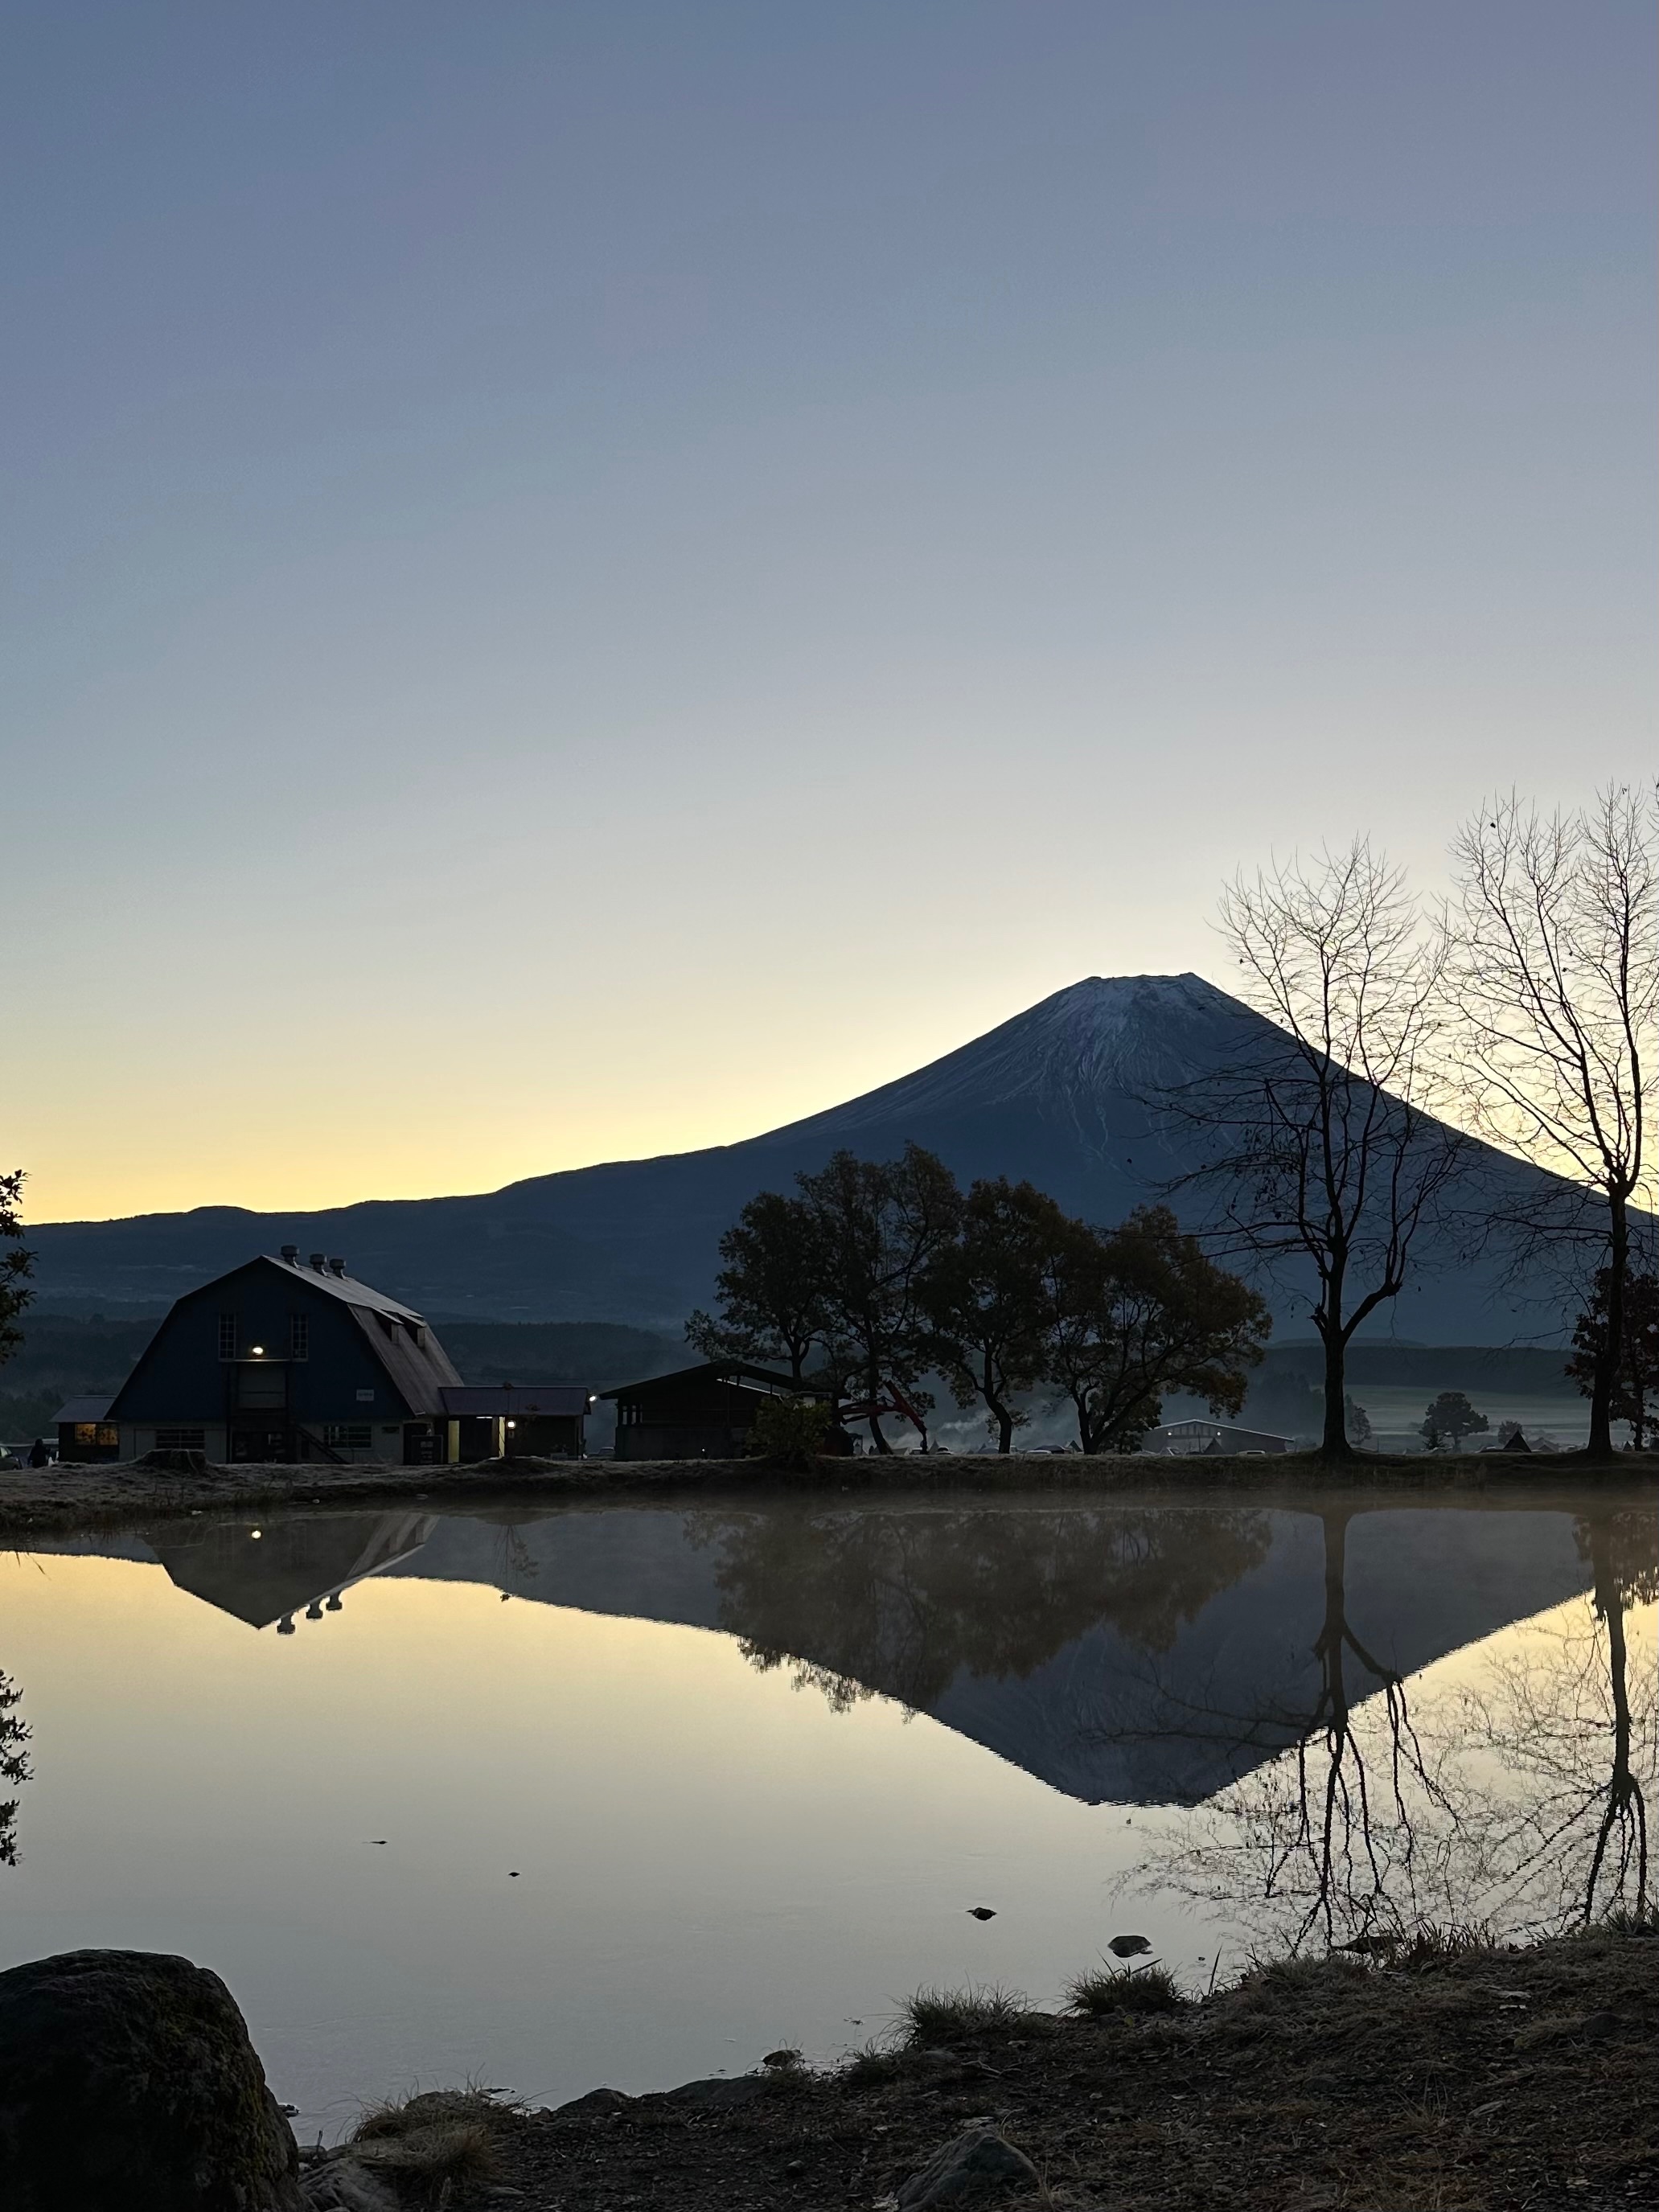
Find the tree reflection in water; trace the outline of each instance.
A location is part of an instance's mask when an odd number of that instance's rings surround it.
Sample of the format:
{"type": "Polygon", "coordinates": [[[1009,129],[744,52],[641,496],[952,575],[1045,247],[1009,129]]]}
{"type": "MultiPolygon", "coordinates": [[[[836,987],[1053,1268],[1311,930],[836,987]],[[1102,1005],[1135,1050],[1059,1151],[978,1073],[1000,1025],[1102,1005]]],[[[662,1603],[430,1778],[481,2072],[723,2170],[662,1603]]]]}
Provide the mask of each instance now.
{"type": "MultiPolygon", "coordinates": [[[[16,1789],[30,1778],[30,1769],[27,1748],[31,1731],[16,1712],[22,1695],[10,1678],[0,1671],[0,1788],[16,1789]]],[[[18,1799],[0,1799],[0,1867],[17,1863],[16,1821],[18,1799]]]]}
{"type": "MultiPolygon", "coordinates": [[[[1511,1632],[1475,1673],[1408,1708],[1405,1682],[1371,1656],[1347,1619],[1345,1514],[1326,1515],[1325,1613],[1312,1648],[1321,1670],[1317,1696],[1290,1750],[1168,1825],[1134,1884],[1176,1891],[1224,1915],[1259,1941],[1384,1948],[1424,1922],[1531,1936],[1651,1907],[1644,1778],[1659,1763],[1659,1705],[1652,1667],[1632,1670],[1626,1633],[1631,1608],[1659,1595],[1659,1522],[1651,1511],[1607,1510],[1579,1519],[1574,1534],[1594,1579],[1589,1597],[1511,1632]],[[1356,1692],[1345,1679],[1344,1654],[1351,1654],[1371,1681],[1356,1692]]],[[[1168,1726],[1236,1731],[1238,1745],[1258,1744],[1288,1717],[1276,1709],[1228,1713],[1220,1706],[1166,1714],[1168,1726]]]]}
{"type": "Polygon", "coordinates": [[[798,1686],[817,1687],[837,1711],[878,1692],[918,1710],[939,1698],[958,1674],[1022,1679],[1103,1622],[1140,1650],[1163,1652],[1213,1598],[1266,1559],[1272,1539],[1267,1516],[1250,1510],[1182,1511],[1163,1507],[1138,1510],[927,1510],[699,1515],[692,1527],[693,1541],[719,1549],[720,1622],[761,1671],[789,1665],[798,1686]]]}
{"type": "Polygon", "coordinates": [[[1505,1903],[1522,1903],[1540,1925],[1559,1927],[1648,1909],[1650,1898],[1644,1776],[1653,1775],[1659,1753],[1653,1668],[1632,1683],[1628,1629],[1631,1609],[1659,1598],[1659,1521],[1650,1511],[1611,1510],[1582,1517],[1574,1526],[1577,1548],[1592,1570],[1591,1595],[1581,1617],[1540,1628],[1492,1663],[1485,1680],[1464,1690],[1455,1717],[1472,1744],[1485,1749],[1497,1770],[1484,1791],[1476,1869],[1505,1903]]]}

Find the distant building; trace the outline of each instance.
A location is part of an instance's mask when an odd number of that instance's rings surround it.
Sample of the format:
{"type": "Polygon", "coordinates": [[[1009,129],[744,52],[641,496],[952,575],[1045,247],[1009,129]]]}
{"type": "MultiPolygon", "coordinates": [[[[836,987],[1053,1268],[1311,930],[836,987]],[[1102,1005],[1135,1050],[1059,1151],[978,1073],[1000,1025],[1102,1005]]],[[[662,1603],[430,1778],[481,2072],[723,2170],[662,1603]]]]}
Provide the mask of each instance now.
{"type": "Polygon", "coordinates": [[[460,1416],[451,1416],[445,1393],[462,1387],[459,1376],[422,1315],[346,1273],[344,1261],[316,1253],[302,1262],[295,1246],[276,1257],[264,1255],[177,1300],[99,1423],[68,1422],[72,1436],[65,1457],[80,1455],[84,1428],[118,1429],[119,1456],[132,1459],[153,1449],[194,1449],[220,1462],[376,1462],[418,1466],[457,1456],[460,1416]]]}
{"type": "Polygon", "coordinates": [[[795,1382],[790,1376],[735,1360],[704,1364],[601,1394],[617,1405],[616,1458],[625,1460],[742,1456],[757,1408],[769,1398],[781,1396],[827,1397],[829,1394],[814,1385],[795,1382]]]}
{"type": "Polygon", "coordinates": [[[1167,1424],[1147,1433],[1141,1449],[1146,1452],[1172,1455],[1280,1454],[1297,1449],[1296,1439],[1200,1418],[1167,1424]]]}

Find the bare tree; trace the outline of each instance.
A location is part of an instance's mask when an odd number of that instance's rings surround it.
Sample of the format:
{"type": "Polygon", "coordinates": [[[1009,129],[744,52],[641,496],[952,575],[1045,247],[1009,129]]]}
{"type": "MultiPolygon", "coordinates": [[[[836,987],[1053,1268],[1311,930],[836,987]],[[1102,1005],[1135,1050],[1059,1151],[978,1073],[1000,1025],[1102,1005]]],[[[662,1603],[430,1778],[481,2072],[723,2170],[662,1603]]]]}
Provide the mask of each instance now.
{"type": "Polygon", "coordinates": [[[1454,951],[1449,966],[1457,1066],[1468,1118],[1484,1137],[1554,1173],[1535,1203],[1493,1221],[1518,1273],[1565,1276],[1582,1289],[1598,1270],[1606,1269],[1605,1325],[1590,1385],[1590,1454],[1610,1453],[1613,1406],[1621,1362],[1634,1231],[1653,1205],[1654,1179],[1646,1089],[1659,1038],[1659,826],[1651,801],[1625,787],[1609,786],[1589,809],[1546,818],[1513,796],[1483,811],[1455,841],[1454,951]]]}
{"type": "Polygon", "coordinates": [[[1222,1066],[1166,1095],[1161,1103],[1199,1143],[1201,1163],[1170,1188],[1207,1199],[1206,1239],[1308,1295],[1309,1316],[1324,1349],[1323,1455],[1351,1455],[1345,1419],[1346,1353],[1356,1330],[1403,1289],[1419,1238],[1434,1223],[1458,1173],[1468,1139],[1435,1115],[1447,1091],[1436,1070],[1443,935],[1425,927],[1401,874],[1360,838],[1346,849],[1237,878],[1222,897],[1218,923],[1242,972],[1242,994],[1267,1021],[1245,1031],[1222,1066]]]}

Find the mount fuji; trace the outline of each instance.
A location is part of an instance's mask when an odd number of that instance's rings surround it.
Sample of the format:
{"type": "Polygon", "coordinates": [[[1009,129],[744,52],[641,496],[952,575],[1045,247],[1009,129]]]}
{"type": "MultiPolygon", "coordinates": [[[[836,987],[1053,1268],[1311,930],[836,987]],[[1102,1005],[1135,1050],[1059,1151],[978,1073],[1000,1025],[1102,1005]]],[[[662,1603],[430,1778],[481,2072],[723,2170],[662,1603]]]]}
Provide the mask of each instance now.
{"type": "MultiPolygon", "coordinates": [[[[839,1106],[738,1144],[533,1177],[483,1195],[362,1203],[315,1212],[256,1212],[230,1206],[31,1229],[40,1290],[46,1299],[156,1307],[260,1251],[288,1244],[345,1255],[352,1273],[438,1319],[608,1321],[678,1329],[690,1307],[709,1302],[720,1235],[757,1190],[791,1188],[797,1170],[815,1170],[839,1147],[873,1158],[893,1157],[911,1139],[937,1152],[963,1180],[1000,1174],[1030,1180],[1073,1212],[1108,1225],[1149,1199],[1187,1164],[1138,1103],[1152,1091],[1226,1063],[1267,1027],[1263,1018],[1195,975],[1081,980],[924,1068],[839,1106]]],[[[1497,1342],[1538,1330],[1537,1309],[1523,1316],[1496,1285],[1446,1257],[1443,1268],[1424,1267],[1390,1319],[1395,1333],[1419,1342],[1497,1342]]],[[[1523,1164],[1487,1156],[1488,1170],[1528,1186],[1547,1180],[1523,1164]]]]}

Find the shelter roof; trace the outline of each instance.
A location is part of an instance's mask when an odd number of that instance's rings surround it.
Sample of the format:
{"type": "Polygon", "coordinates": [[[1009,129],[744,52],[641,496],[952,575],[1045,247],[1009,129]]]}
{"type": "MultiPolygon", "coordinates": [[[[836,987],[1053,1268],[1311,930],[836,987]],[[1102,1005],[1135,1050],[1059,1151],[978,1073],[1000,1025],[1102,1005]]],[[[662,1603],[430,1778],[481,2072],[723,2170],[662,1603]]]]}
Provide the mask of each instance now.
{"type": "Polygon", "coordinates": [[[76,1397],[65,1401],[52,1418],[52,1425],[98,1423],[106,1419],[112,1400],[108,1393],[103,1395],[76,1397]]]}
{"type": "Polygon", "coordinates": [[[453,1416],[466,1415],[481,1416],[503,1415],[580,1417],[586,1413],[592,1400],[586,1384],[513,1384],[447,1387],[441,1391],[445,1412],[453,1416]]]}
{"type": "Polygon", "coordinates": [[[723,1382],[750,1385],[763,1389],[799,1395],[826,1397],[830,1395],[823,1387],[806,1381],[797,1382],[790,1376],[736,1359],[700,1364],[681,1370],[652,1376],[636,1382],[618,1387],[599,1395],[606,1401],[634,1396],[646,1391],[669,1391],[679,1387],[707,1382],[723,1382]]]}

